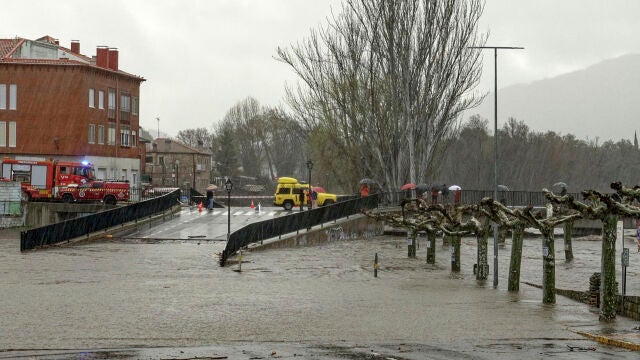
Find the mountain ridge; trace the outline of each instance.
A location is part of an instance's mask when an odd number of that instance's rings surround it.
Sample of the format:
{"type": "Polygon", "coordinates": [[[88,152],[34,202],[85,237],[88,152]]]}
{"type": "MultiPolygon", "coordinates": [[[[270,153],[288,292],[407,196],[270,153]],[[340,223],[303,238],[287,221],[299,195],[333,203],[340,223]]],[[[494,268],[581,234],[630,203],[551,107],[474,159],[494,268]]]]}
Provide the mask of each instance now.
{"type": "MultiPolygon", "coordinates": [[[[607,141],[633,140],[634,132],[640,130],[640,73],[640,54],[634,53],[608,59],[579,70],[524,84],[516,84],[498,89],[498,126],[500,127],[511,117],[524,122],[532,131],[541,132],[552,131],[562,135],[572,134],[579,139],[607,141]]],[[[494,96],[492,91],[478,107],[467,111],[466,115],[478,114],[492,123],[494,118],[494,96]]]]}

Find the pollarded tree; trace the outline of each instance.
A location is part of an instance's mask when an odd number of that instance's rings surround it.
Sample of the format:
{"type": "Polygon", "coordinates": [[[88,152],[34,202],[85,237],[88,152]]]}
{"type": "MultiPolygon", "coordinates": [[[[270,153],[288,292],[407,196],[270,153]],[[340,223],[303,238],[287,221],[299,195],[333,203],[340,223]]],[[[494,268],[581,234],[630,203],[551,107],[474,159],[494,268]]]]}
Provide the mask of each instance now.
{"type": "Polygon", "coordinates": [[[380,181],[389,189],[397,190],[405,181],[424,182],[443,148],[440,143],[449,133],[462,111],[474,106],[478,99],[472,92],[481,74],[480,51],[469,47],[484,44],[484,37],[477,34],[476,26],[483,9],[482,0],[410,0],[396,1],[374,0],[346,0],[340,15],[330,18],[327,26],[311,33],[307,39],[289,49],[278,48],[279,59],[292,67],[303,83],[297,90],[288,90],[289,102],[298,117],[310,130],[317,129],[328,132],[328,136],[350,161],[352,168],[367,167],[380,170],[382,174],[380,181]]]}

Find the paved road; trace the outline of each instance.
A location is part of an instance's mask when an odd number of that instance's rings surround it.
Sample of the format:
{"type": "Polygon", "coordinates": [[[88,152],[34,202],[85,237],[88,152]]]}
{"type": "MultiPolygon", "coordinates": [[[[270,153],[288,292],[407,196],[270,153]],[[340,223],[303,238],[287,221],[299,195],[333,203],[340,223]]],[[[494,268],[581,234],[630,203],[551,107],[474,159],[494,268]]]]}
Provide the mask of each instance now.
{"type": "MultiPolygon", "coordinates": [[[[338,241],[320,246],[259,251],[247,254],[240,273],[235,265],[219,268],[216,255],[225,247],[223,242],[188,240],[189,236],[205,235],[207,240],[226,236],[226,213],[202,213],[186,209],[172,219],[108,241],[20,253],[16,232],[4,232],[0,242],[0,358],[35,357],[52,359],[73,358],[218,358],[243,359],[292,358],[348,359],[499,359],[552,357],[562,359],[636,359],[637,353],[591,341],[576,332],[601,333],[623,330],[633,332],[638,323],[622,318],[612,324],[601,324],[596,313],[584,305],[559,296],[557,305],[541,305],[541,290],[524,285],[517,295],[506,292],[506,270],[501,270],[500,286],[494,290],[490,283],[476,283],[472,273],[475,252],[474,239],[463,239],[463,272],[454,275],[449,272],[449,249],[438,245],[436,265],[425,265],[425,246],[420,247],[417,260],[406,258],[406,239],[388,236],[338,241]],[[373,254],[378,253],[382,264],[378,279],[372,276],[373,254]]],[[[585,286],[592,271],[598,268],[598,241],[576,239],[576,265],[559,265],[557,277],[563,286],[573,284],[577,290],[585,286]]],[[[540,240],[533,238],[525,240],[523,280],[540,283],[540,240]]],[[[283,214],[276,210],[264,214],[232,212],[232,225],[283,214]]],[[[500,268],[508,266],[508,242],[500,259],[500,268]]]]}

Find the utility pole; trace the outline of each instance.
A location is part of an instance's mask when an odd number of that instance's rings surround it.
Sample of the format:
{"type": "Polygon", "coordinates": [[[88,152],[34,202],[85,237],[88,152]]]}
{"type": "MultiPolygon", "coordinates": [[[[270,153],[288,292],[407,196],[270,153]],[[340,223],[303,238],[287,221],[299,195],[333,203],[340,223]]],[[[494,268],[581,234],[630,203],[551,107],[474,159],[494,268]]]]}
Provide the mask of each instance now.
{"type": "MultiPolygon", "coordinates": [[[[498,175],[498,142],[497,119],[497,106],[498,102],[497,87],[497,56],[498,50],[505,50],[524,49],[524,47],[510,47],[488,46],[473,46],[468,48],[481,49],[494,49],[494,200],[498,200],[498,183],[497,179],[498,175]]],[[[498,227],[496,223],[493,229],[494,237],[494,241],[493,245],[494,249],[494,260],[493,285],[495,289],[498,285],[498,227]]]]}
{"type": "Polygon", "coordinates": [[[160,118],[158,117],[156,117],[158,125],[157,132],[157,138],[159,138],[159,126],[160,118]]]}

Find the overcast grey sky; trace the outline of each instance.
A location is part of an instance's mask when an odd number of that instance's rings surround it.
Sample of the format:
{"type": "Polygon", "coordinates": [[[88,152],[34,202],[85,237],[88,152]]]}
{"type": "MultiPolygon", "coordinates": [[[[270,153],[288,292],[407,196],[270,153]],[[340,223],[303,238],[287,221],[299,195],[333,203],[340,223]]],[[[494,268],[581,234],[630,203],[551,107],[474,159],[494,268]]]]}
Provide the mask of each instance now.
{"type": "MultiPolygon", "coordinates": [[[[332,10],[339,11],[341,0],[154,0],[72,0],[46,1],[22,0],[2,2],[3,21],[0,27],[0,38],[21,36],[32,40],[47,35],[59,39],[62,45],[69,47],[71,40],[79,40],[82,54],[89,56],[95,55],[96,46],[104,45],[119,48],[120,69],[147,79],[141,86],[141,125],[155,135],[159,123],[160,131],[174,137],[180,129],[203,127],[211,129],[212,125],[223,118],[229,107],[248,96],[254,96],[261,104],[275,106],[283,103],[285,82],[291,84],[297,80],[290,69],[274,59],[277,46],[287,46],[305,38],[311,29],[325,23],[332,10]]],[[[488,46],[522,46],[526,49],[500,52],[498,56],[498,87],[535,81],[586,67],[606,59],[629,53],[640,53],[640,22],[636,19],[640,11],[640,0],[597,1],[593,0],[488,0],[480,24],[480,31],[490,31],[488,46]]],[[[493,53],[486,50],[483,80],[478,90],[490,92],[493,88],[493,53]]]]}

